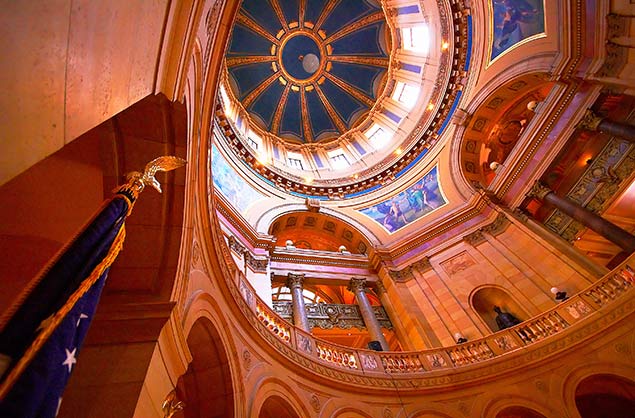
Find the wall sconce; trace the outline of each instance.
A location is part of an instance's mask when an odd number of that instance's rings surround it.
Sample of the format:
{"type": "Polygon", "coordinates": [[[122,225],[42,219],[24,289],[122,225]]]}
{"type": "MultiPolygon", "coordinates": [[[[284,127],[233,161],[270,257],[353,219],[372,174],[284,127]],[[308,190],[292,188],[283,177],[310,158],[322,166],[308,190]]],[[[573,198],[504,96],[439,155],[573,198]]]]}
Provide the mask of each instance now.
{"type": "Polygon", "coordinates": [[[458,332],[454,334],[455,339],[457,343],[457,344],[461,344],[466,342],[469,340],[463,336],[460,332],[458,332]]]}
{"type": "Polygon", "coordinates": [[[555,300],[559,302],[561,302],[567,299],[568,299],[566,291],[561,291],[556,287],[552,287],[550,291],[551,291],[551,293],[555,295],[555,300]]]}

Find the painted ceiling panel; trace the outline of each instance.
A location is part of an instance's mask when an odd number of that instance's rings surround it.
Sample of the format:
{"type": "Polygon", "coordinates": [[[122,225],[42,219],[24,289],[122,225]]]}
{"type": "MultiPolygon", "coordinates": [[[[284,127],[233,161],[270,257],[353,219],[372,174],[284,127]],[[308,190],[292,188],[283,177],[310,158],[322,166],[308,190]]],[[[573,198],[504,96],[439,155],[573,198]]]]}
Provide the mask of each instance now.
{"type": "Polygon", "coordinates": [[[327,37],[349,25],[354,23],[363,17],[373,12],[381,10],[370,5],[370,4],[363,1],[358,2],[348,1],[341,1],[329,15],[321,28],[325,30],[327,37]]]}
{"type": "Polygon", "coordinates": [[[382,23],[376,23],[353,32],[337,40],[331,44],[333,48],[333,55],[361,55],[382,56],[386,56],[380,45],[379,36],[383,31],[381,29],[382,23]]]}
{"type": "Polygon", "coordinates": [[[266,128],[271,131],[271,125],[274,113],[279,105],[281,96],[284,88],[278,81],[274,81],[259,97],[255,99],[248,109],[253,112],[257,113],[267,125],[266,128]]]}
{"type": "Polygon", "coordinates": [[[329,80],[328,79],[320,86],[327,97],[334,98],[331,102],[337,112],[350,128],[351,116],[360,110],[367,109],[367,107],[342,90],[329,80]]]}
{"type": "Polygon", "coordinates": [[[243,0],[241,10],[247,15],[270,33],[277,33],[282,27],[282,25],[268,0],[243,0]]]}
{"type": "Polygon", "coordinates": [[[228,55],[269,55],[271,46],[271,42],[252,31],[238,24],[234,28],[230,45],[228,55]]]}
{"type": "Polygon", "coordinates": [[[300,97],[300,93],[298,92],[291,91],[288,96],[285,108],[283,112],[280,128],[279,135],[292,134],[298,137],[298,139],[302,138],[302,123],[300,97]]]}
{"type": "Polygon", "coordinates": [[[385,72],[385,69],[378,67],[364,66],[353,64],[334,62],[332,65],[331,73],[341,79],[363,91],[370,97],[376,98],[373,89],[373,85],[376,79],[381,76],[381,74],[385,72]]]}
{"type": "Polygon", "coordinates": [[[372,86],[388,66],[388,56],[380,47],[378,36],[385,36],[381,26],[386,20],[380,8],[367,0],[307,0],[303,2],[307,9],[301,14],[299,0],[245,0],[239,12],[239,22],[234,27],[227,62],[232,94],[258,123],[259,128],[294,143],[301,142],[327,141],[348,131],[354,119],[372,106],[376,99],[372,86]],[[343,36],[330,44],[340,56],[332,60],[323,35],[319,32],[320,26],[328,33],[336,33],[335,37],[343,36]],[[299,25],[291,27],[283,25],[281,19],[288,23],[299,20],[299,25]],[[318,26],[303,25],[309,21],[318,26]],[[352,31],[345,36],[341,30],[352,31]],[[307,103],[300,102],[303,95],[307,103]]]}
{"type": "Polygon", "coordinates": [[[306,2],[305,21],[316,23],[318,19],[323,10],[325,5],[329,2],[334,0],[307,0],[306,2]]]}
{"type": "Polygon", "coordinates": [[[337,132],[333,123],[316,92],[315,91],[306,92],[306,100],[314,138],[325,132],[331,132],[335,133],[337,132]]]}
{"type": "Polygon", "coordinates": [[[295,21],[298,21],[299,17],[299,0],[268,0],[271,1],[278,1],[283,11],[285,18],[288,23],[295,21]]]}
{"type": "Polygon", "coordinates": [[[236,96],[242,99],[253,89],[256,87],[272,74],[270,63],[257,63],[238,67],[230,69],[230,74],[232,75],[238,86],[240,92],[235,92],[236,96]]]}

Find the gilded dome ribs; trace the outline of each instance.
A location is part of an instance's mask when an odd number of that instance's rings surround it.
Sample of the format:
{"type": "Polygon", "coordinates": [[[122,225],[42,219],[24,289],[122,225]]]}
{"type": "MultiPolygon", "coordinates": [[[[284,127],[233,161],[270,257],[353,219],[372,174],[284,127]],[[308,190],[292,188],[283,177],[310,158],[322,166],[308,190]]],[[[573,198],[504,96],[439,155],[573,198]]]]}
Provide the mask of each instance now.
{"type": "Polygon", "coordinates": [[[258,87],[253,90],[244,98],[242,102],[245,109],[249,108],[249,107],[253,102],[261,94],[280,76],[280,71],[274,73],[261,83],[258,87]]]}
{"type": "Polygon", "coordinates": [[[345,133],[348,129],[343,121],[335,110],[326,96],[322,90],[316,83],[314,86],[317,93],[329,116],[334,123],[337,128],[341,133],[345,133]]]}
{"type": "Polygon", "coordinates": [[[344,27],[330,36],[325,40],[325,44],[331,43],[343,37],[364,27],[374,23],[379,22],[384,20],[384,15],[382,11],[378,11],[361,19],[350,25],[344,27]]]}
{"type": "Polygon", "coordinates": [[[273,43],[279,46],[279,40],[275,38],[275,37],[262,27],[256,22],[246,15],[241,11],[236,18],[236,22],[242,25],[273,43]]]}
{"type": "Polygon", "coordinates": [[[285,88],[281,96],[280,101],[276,110],[273,117],[272,124],[272,129],[271,127],[272,132],[279,133],[279,131],[282,115],[286,106],[290,89],[292,84],[287,83],[285,88]]]}
{"type": "Polygon", "coordinates": [[[317,33],[324,22],[329,15],[339,2],[339,0],[329,0],[324,7],[313,29],[316,33],[317,33]]]}
{"type": "Polygon", "coordinates": [[[304,87],[300,89],[301,108],[303,129],[304,133],[304,137],[307,142],[313,142],[313,135],[309,119],[308,109],[304,87]]]}
{"type": "Polygon", "coordinates": [[[346,82],[340,79],[329,72],[325,72],[324,75],[331,81],[340,88],[368,107],[368,108],[372,108],[375,102],[372,98],[369,97],[359,90],[355,88],[346,82]]]}
{"type": "Polygon", "coordinates": [[[385,57],[376,57],[354,56],[341,56],[328,56],[329,61],[363,65],[373,66],[387,68],[389,64],[389,58],[385,57]]]}
{"type": "Polygon", "coordinates": [[[299,3],[299,14],[298,19],[299,17],[299,23],[301,27],[304,27],[304,23],[306,8],[306,1],[308,0],[300,0],[299,3]]]}
{"type": "Polygon", "coordinates": [[[285,31],[288,30],[288,25],[284,16],[282,9],[278,0],[269,0],[274,11],[280,22],[282,27],[285,31]]]}
{"type": "Polygon", "coordinates": [[[272,62],[276,60],[276,56],[240,56],[236,57],[230,57],[226,58],[226,64],[228,68],[245,65],[264,62],[272,62]]]}

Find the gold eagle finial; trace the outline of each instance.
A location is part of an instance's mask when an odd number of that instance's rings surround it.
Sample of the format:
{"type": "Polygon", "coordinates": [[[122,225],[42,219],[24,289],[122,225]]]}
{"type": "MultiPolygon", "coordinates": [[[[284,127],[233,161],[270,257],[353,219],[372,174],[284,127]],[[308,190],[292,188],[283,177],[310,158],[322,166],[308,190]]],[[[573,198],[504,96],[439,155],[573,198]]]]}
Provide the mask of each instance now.
{"type": "Polygon", "coordinates": [[[127,174],[128,184],[132,184],[137,187],[137,192],[139,193],[147,186],[151,186],[160,193],[162,192],[160,183],[156,180],[155,175],[158,171],[170,171],[183,166],[188,162],[181,158],[173,156],[161,156],[149,162],[145,167],[143,173],[136,171],[131,172],[127,174]]]}

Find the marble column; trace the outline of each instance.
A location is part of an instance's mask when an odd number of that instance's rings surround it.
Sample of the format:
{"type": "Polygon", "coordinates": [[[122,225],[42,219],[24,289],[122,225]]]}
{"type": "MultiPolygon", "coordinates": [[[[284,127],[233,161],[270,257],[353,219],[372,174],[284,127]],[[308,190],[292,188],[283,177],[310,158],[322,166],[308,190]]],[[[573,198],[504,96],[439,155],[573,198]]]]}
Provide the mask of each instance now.
{"type": "Polygon", "coordinates": [[[609,119],[599,116],[590,110],[586,110],[585,114],[578,125],[578,127],[586,130],[595,131],[612,135],[622,138],[631,142],[635,142],[635,126],[627,124],[615,122],[609,119]]]}
{"type": "Polygon", "coordinates": [[[299,328],[308,333],[310,332],[310,328],[305,308],[305,305],[303,295],[303,283],[305,275],[301,274],[288,273],[287,286],[291,291],[292,301],[292,313],[294,325],[299,328]]]}
{"type": "Polygon", "coordinates": [[[553,191],[537,181],[527,196],[536,197],[546,203],[550,204],[560,210],[567,215],[594,231],[621,248],[629,254],[635,252],[635,236],[587,209],[569,199],[557,196],[553,191]]]}
{"type": "Polygon", "coordinates": [[[364,322],[369,332],[371,340],[378,341],[381,346],[383,351],[389,351],[390,348],[381,330],[381,327],[376,317],[366,294],[366,278],[352,278],[348,289],[354,293],[356,301],[358,305],[364,322]]]}

